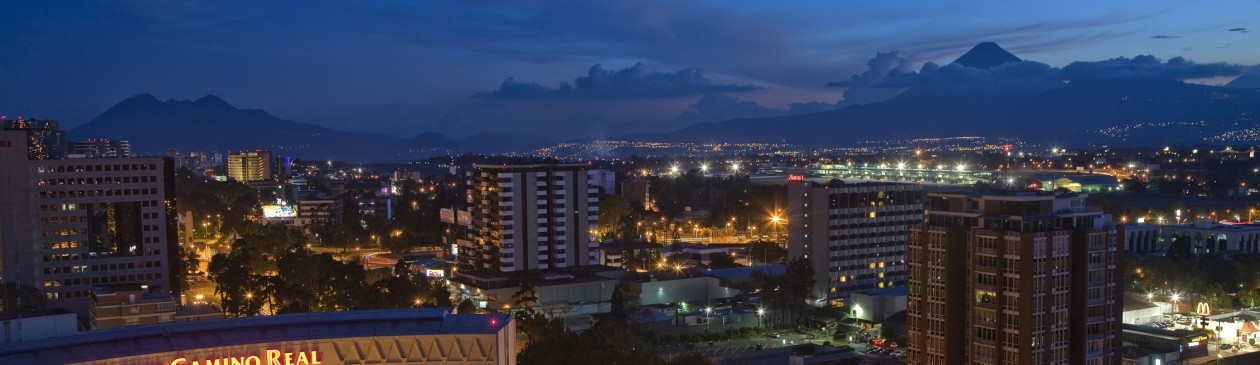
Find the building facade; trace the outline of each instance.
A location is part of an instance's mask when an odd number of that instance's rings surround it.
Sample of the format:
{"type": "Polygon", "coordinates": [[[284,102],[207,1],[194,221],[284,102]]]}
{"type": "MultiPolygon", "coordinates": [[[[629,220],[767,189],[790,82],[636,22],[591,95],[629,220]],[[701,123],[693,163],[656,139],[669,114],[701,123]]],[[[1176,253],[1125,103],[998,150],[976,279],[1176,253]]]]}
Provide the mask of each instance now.
{"type": "Polygon", "coordinates": [[[471,217],[466,239],[460,240],[457,255],[461,270],[488,273],[502,273],[570,267],[595,264],[596,259],[592,237],[598,218],[598,188],[591,186],[588,166],[584,164],[544,164],[540,165],[479,165],[468,172],[468,204],[471,217]]]}
{"type": "Polygon", "coordinates": [[[130,143],[124,140],[98,139],[90,139],[86,141],[73,141],[68,143],[68,155],[73,157],[92,158],[125,158],[134,157],[130,143]]]}
{"type": "Polygon", "coordinates": [[[88,159],[42,158],[55,155],[47,145],[31,146],[26,132],[5,129],[0,134],[0,209],[0,279],[41,289],[50,307],[70,309],[85,316],[93,286],[116,284],[146,285],[152,290],[173,291],[171,259],[177,252],[172,171],[168,160],[160,158],[98,158],[88,159]]]}
{"type": "Polygon", "coordinates": [[[1123,228],[1114,226],[1109,215],[1085,209],[1085,195],[1034,193],[987,195],[932,193],[927,196],[928,222],[910,226],[908,239],[907,334],[909,364],[1120,364],[1120,331],[1122,303],[1117,269],[1123,228]]]}
{"type": "Polygon", "coordinates": [[[273,177],[271,151],[242,151],[230,154],[227,158],[227,167],[228,177],[242,183],[248,182],[269,180],[273,177]]]}
{"type": "Polygon", "coordinates": [[[815,271],[816,286],[813,295],[815,299],[835,298],[850,292],[884,288],[904,285],[906,278],[906,227],[923,221],[923,188],[917,184],[870,183],[846,184],[837,180],[826,184],[821,184],[805,181],[789,181],[788,188],[789,195],[787,216],[789,251],[789,258],[804,257],[810,261],[815,271]]]}

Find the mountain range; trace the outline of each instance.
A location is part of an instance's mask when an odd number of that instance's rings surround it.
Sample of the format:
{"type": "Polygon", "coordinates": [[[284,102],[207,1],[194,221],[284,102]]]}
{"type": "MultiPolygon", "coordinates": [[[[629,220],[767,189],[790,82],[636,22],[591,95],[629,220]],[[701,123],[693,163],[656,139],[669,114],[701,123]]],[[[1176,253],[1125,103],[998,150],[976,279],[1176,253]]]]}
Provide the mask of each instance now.
{"type": "MultiPolygon", "coordinates": [[[[1256,69],[1224,87],[1191,84],[1169,79],[1141,78],[1087,78],[1062,81],[1046,79],[1011,79],[958,82],[945,78],[922,77],[927,73],[901,75],[925,79],[905,87],[906,91],[889,100],[816,113],[698,123],[671,132],[622,136],[628,140],[656,142],[785,142],[811,147],[849,146],[863,141],[964,136],[1012,137],[1039,144],[1078,145],[1084,144],[1133,145],[1194,144],[1206,142],[1255,142],[1260,134],[1260,91],[1256,69]]],[[[161,154],[168,149],[212,151],[266,149],[303,158],[380,162],[404,161],[429,156],[468,153],[498,154],[528,151],[558,142],[534,135],[484,132],[457,141],[439,133],[425,133],[409,138],[392,134],[349,132],[282,119],[261,110],[236,108],[214,95],[194,100],[160,100],[146,93],[126,99],[70,133],[73,139],[114,138],[129,140],[139,154],[161,154]]],[[[979,44],[952,63],[938,68],[961,74],[1008,73],[1030,65],[992,42],[979,44]]]]}
{"type": "Polygon", "coordinates": [[[948,76],[962,74],[981,74],[988,69],[1004,71],[1029,65],[993,43],[981,43],[948,66],[953,74],[938,78],[922,77],[898,96],[885,101],[824,112],[765,118],[754,118],[695,124],[674,132],[638,135],[634,139],[668,142],[782,142],[815,147],[845,146],[860,142],[963,136],[1014,137],[1031,143],[1066,145],[1102,144],[1116,146],[1256,142],[1260,137],[1260,90],[1250,86],[1250,79],[1241,78],[1225,87],[1193,84],[1167,78],[1111,77],[1085,78],[1061,81],[1043,77],[968,80],[958,81],[948,76]]]}
{"type": "Polygon", "coordinates": [[[97,138],[110,138],[128,140],[138,154],[160,154],[171,148],[183,151],[226,151],[256,149],[267,149],[277,153],[312,159],[330,159],[372,162],[392,162],[436,155],[471,153],[503,153],[524,151],[549,142],[539,137],[505,133],[483,132],[461,140],[453,140],[437,133],[426,133],[410,138],[384,134],[340,131],[321,126],[282,119],[258,109],[238,109],[216,96],[210,95],[194,100],[159,100],[146,93],[129,98],[113,106],[89,122],[69,131],[70,138],[78,140],[97,138]]]}

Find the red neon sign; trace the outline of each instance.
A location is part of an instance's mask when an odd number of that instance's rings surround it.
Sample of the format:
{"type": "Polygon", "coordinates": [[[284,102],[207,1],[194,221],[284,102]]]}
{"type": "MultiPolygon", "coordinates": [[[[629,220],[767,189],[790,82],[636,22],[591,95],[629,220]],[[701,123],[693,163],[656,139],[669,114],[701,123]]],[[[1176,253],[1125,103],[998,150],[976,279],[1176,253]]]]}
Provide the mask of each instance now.
{"type": "Polygon", "coordinates": [[[805,176],[801,174],[789,174],[788,177],[788,181],[793,182],[802,182],[805,180],[805,176]]]}

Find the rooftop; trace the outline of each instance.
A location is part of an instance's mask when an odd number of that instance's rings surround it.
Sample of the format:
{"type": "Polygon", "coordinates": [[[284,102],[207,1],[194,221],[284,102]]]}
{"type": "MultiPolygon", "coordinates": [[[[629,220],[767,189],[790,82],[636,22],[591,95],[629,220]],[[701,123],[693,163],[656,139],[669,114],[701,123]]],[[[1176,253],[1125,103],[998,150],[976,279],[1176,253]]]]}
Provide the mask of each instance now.
{"type": "Polygon", "coordinates": [[[179,322],[87,332],[82,334],[13,344],[0,348],[0,364],[75,363],[100,359],[100,354],[107,354],[111,357],[124,357],[154,353],[193,350],[212,347],[333,338],[381,336],[454,334],[496,334],[512,320],[509,314],[463,315],[450,314],[450,308],[421,308],[417,309],[377,310],[294,314],[189,322],[179,322]]]}

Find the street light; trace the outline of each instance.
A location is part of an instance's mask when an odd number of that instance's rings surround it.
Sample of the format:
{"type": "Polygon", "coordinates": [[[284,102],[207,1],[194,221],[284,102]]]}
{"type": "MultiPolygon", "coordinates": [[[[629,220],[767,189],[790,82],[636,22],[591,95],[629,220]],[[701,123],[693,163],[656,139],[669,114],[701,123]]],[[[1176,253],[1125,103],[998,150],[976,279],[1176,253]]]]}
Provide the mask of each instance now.
{"type": "Polygon", "coordinates": [[[712,307],[708,306],[707,305],[704,309],[704,310],[706,317],[706,330],[708,330],[709,324],[709,315],[710,315],[712,311],[712,307]]]}
{"type": "Polygon", "coordinates": [[[765,309],[759,307],[756,311],[756,313],[758,317],[759,327],[764,327],[764,325],[762,321],[764,316],[766,313],[765,309]]]}

